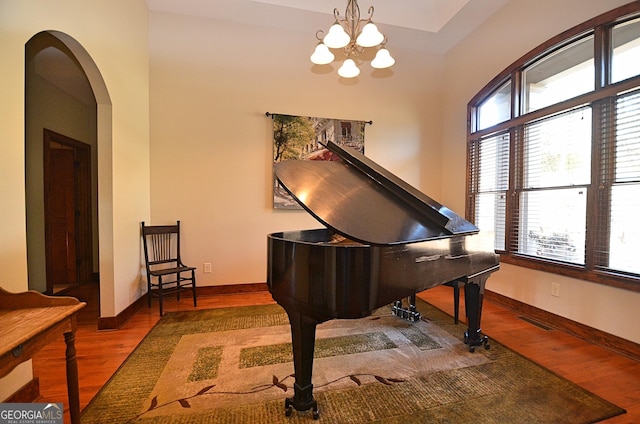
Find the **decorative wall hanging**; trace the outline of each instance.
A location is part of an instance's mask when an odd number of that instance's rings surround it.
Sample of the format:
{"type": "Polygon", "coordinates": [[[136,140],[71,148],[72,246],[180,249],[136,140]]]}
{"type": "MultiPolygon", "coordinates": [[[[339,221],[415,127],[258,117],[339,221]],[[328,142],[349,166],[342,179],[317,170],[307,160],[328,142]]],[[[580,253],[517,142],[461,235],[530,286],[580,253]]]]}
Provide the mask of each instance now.
{"type": "MultiPolygon", "coordinates": [[[[272,114],[267,111],[266,116],[272,117],[273,127],[273,159],[274,163],[286,160],[334,160],[333,154],[321,143],[329,141],[358,150],[359,152],[364,153],[364,128],[367,123],[372,125],[372,121],[360,121],[313,117],[307,117],[279,114],[272,114]]],[[[273,203],[275,209],[301,209],[297,202],[283,189],[274,177],[274,198],[273,203]]]]}

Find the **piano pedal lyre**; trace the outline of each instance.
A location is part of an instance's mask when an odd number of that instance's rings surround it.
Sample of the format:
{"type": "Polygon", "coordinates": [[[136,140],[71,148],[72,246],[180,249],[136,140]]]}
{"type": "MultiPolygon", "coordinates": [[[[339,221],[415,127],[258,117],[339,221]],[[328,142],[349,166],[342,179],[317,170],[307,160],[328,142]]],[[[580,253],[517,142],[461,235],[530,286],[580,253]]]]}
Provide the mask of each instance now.
{"type": "Polygon", "coordinates": [[[421,318],[421,314],[417,310],[416,305],[416,298],[415,294],[407,297],[408,304],[408,308],[404,308],[402,300],[397,300],[392,307],[391,314],[412,322],[418,322],[421,318]]]}

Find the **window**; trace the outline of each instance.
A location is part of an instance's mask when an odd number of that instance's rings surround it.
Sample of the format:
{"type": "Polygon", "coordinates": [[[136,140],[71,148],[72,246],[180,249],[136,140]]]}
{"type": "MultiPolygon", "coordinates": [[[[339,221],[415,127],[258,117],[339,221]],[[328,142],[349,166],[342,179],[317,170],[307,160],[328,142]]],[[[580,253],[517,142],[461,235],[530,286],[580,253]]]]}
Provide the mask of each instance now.
{"type": "Polygon", "coordinates": [[[613,50],[612,61],[612,82],[615,83],[634,76],[640,75],[640,60],[637,59],[640,57],[640,18],[639,18],[615,26],[612,31],[612,46],[613,50]]]}
{"type": "Polygon", "coordinates": [[[612,142],[603,149],[605,157],[614,157],[608,166],[603,166],[599,180],[598,190],[600,191],[601,202],[608,206],[605,210],[609,217],[600,230],[601,245],[595,262],[600,268],[634,274],[640,274],[640,265],[638,259],[640,248],[640,230],[637,223],[640,212],[640,91],[636,91],[616,97],[612,118],[607,112],[603,113],[603,129],[607,130],[607,122],[613,121],[612,142]],[[607,154],[608,149],[614,154],[607,154]]]}
{"type": "Polygon", "coordinates": [[[471,173],[475,178],[475,186],[473,190],[476,194],[474,215],[476,225],[484,231],[492,233],[496,249],[504,251],[505,237],[505,222],[509,169],[509,135],[503,133],[480,140],[472,146],[476,150],[473,155],[475,159],[472,165],[471,173]]]}
{"type": "Polygon", "coordinates": [[[578,264],[585,264],[585,249],[587,189],[590,182],[591,130],[591,108],[585,107],[523,126],[522,161],[522,186],[518,191],[518,203],[519,228],[512,243],[514,252],[578,264]]]}
{"type": "Polygon", "coordinates": [[[594,76],[594,59],[593,36],[589,36],[581,40],[573,42],[537,61],[522,71],[524,92],[523,113],[534,111],[542,108],[593,90],[595,81],[594,76]]]}
{"type": "Polygon", "coordinates": [[[498,123],[506,121],[510,118],[511,104],[511,86],[510,81],[501,87],[478,107],[478,129],[485,129],[498,123]]]}
{"type": "Polygon", "coordinates": [[[468,154],[468,190],[467,217],[483,231],[493,235],[495,248],[506,262],[640,291],[640,226],[637,222],[640,215],[640,5],[629,4],[568,31],[544,44],[547,48],[539,48],[512,65],[486,87],[469,103],[468,154]]]}

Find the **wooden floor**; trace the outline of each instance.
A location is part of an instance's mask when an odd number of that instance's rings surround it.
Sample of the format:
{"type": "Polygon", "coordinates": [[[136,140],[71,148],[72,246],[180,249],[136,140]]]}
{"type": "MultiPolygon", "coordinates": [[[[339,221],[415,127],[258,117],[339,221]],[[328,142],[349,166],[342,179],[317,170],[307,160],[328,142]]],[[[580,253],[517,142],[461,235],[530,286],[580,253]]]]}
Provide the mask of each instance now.
{"type": "MultiPolygon", "coordinates": [[[[545,367],[627,410],[627,414],[607,420],[607,424],[640,423],[640,363],[557,330],[547,330],[521,319],[522,314],[485,301],[482,318],[482,328],[487,335],[545,367]]],[[[114,331],[97,331],[98,301],[96,290],[84,290],[72,294],[89,304],[80,314],[76,340],[78,360],[81,410],[85,407],[159,319],[156,299],[151,309],[143,307],[121,329],[114,331]]],[[[52,343],[33,358],[34,375],[39,377],[41,395],[37,402],[65,402],[65,422],[69,422],[65,377],[64,342],[62,338],[57,342],[52,343]]],[[[254,293],[228,294],[198,298],[198,309],[229,307],[274,303],[268,291],[254,293]]],[[[448,313],[453,314],[452,289],[442,286],[420,293],[420,297],[448,313]]],[[[193,310],[192,300],[183,298],[180,302],[169,300],[165,302],[165,311],[193,310]]]]}

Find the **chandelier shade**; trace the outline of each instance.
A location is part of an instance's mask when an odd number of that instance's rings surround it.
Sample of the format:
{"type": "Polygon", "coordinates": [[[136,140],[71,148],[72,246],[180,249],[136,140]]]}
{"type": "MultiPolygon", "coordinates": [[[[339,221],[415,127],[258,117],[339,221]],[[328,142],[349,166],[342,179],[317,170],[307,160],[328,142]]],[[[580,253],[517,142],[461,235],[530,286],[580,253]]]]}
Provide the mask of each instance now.
{"type": "Polygon", "coordinates": [[[325,37],[324,36],[323,42],[327,47],[336,49],[346,47],[350,43],[351,39],[342,26],[337,22],[331,26],[329,31],[325,37]]]}
{"type": "Polygon", "coordinates": [[[318,65],[322,65],[331,63],[335,58],[335,56],[324,43],[319,43],[316,47],[313,53],[310,58],[313,63],[318,65]]]}
{"type": "Polygon", "coordinates": [[[340,18],[339,10],[334,9],[335,21],[325,36],[322,30],[317,31],[316,36],[319,42],[310,58],[314,64],[321,65],[332,63],[335,58],[334,53],[329,49],[342,49],[346,58],[337,72],[342,78],[354,78],[360,74],[360,70],[354,59],[367,50],[364,49],[378,47],[379,49],[371,63],[372,67],[378,69],[387,68],[395,64],[395,60],[391,57],[390,53],[386,48],[387,39],[372,21],[374,10],[373,6],[369,6],[367,19],[360,19],[360,11],[357,0],[348,0],[344,18],[340,18]]]}
{"type": "Polygon", "coordinates": [[[352,78],[358,76],[360,73],[360,69],[356,65],[353,59],[348,58],[344,61],[342,66],[339,68],[338,73],[341,77],[346,78],[352,78]]]}
{"type": "Polygon", "coordinates": [[[356,42],[359,45],[363,47],[373,47],[378,45],[384,41],[384,35],[379,32],[375,24],[369,21],[363,28],[359,36],[357,37],[356,42]]]}
{"type": "Polygon", "coordinates": [[[383,69],[391,67],[395,63],[395,59],[392,58],[388,50],[382,47],[376,54],[375,58],[372,60],[371,65],[374,68],[379,69],[383,69]]]}

